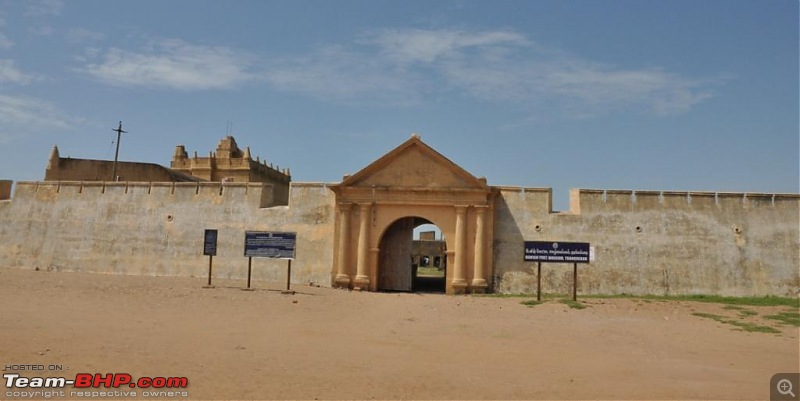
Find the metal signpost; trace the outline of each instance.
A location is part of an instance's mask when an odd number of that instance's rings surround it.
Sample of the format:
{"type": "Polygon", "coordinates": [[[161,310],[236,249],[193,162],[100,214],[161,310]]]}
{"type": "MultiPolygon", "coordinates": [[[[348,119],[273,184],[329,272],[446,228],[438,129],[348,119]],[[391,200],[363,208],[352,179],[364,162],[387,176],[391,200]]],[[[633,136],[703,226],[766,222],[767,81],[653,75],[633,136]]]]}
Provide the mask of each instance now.
{"type": "Polygon", "coordinates": [[[289,294],[294,293],[290,290],[291,270],[291,265],[292,261],[295,257],[296,239],[296,232],[291,232],[245,231],[244,256],[248,258],[248,274],[247,287],[243,290],[250,290],[252,259],[254,257],[263,257],[285,259],[288,261],[286,290],[282,292],[289,294]]]}
{"type": "Polygon", "coordinates": [[[213,256],[215,256],[217,251],[217,246],[218,230],[214,229],[205,229],[204,236],[204,241],[203,254],[209,256],[208,279],[207,285],[202,288],[214,288],[211,283],[212,275],[212,266],[213,256]]]}
{"type": "Polygon", "coordinates": [[[525,241],[524,248],[524,261],[537,261],[537,300],[541,300],[541,262],[558,263],[573,263],[573,300],[577,300],[577,263],[590,263],[590,243],[570,242],[532,241],[525,241]]]}

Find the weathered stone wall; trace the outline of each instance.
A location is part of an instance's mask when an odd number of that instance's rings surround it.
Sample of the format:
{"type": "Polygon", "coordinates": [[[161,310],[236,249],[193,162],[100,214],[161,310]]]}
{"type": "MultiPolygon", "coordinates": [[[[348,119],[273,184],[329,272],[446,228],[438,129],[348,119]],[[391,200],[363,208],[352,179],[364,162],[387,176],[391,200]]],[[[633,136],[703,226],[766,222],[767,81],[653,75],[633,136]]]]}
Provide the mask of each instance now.
{"type": "MultiPolygon", "coordinates": [[[[553,213],[550,189],[500,187],[494,203],[491,286],[495,292],[530,293],[536,290],[535,263],[522,261],[524,240],[589,241],[595,249],[595,259],[590,265],[579,265],[579,293],[770,295],[795,295],[800,289],[800,195],[590,190],[573,190],[570,211],[553,213]]],[[[287,206],[277,206],[272,185],[260,183],[17,182],[13,198],[7,199],[12,182],[0,181],[0,266],[120,274],[205,277],[208,258],[202,255],[203,229],[219,229],[218,255],[214,259],[214,277],[245,279],[248,261],[243,256],[244,230],[293,231],[298,233],[297,257],[293,265],[293,282],[331,285],[334,262],[334,193],[326,185],[294,183],[289,190],[287,206]]],[[[543,264],[543,292],[570,293],[572,283],[571,264],[543,264]]],[[[253,278],[282,283],[286,273],[286,261],[254,258],[253,278]]]]}
{"type": "MultiPolygon", "coordinates": [[[[214,258],[214,277],[246,278],[248,261],[243,255],[244,230],[293,231],[299,232],[296,257],[292,267],[292,282],[329,285],[331,280],[334,194],[323,184],[293,184],[289,196],[289,206],[274,206],[272,185],[259,183],[204,183],[18,182],[13,199],[0,202],[0,266],[9,267],[122,274],[165,276],[207,276],[208,258],[202,255],[203,231],[207,228],[219,229],[218,255],[214,258]]],[[[285,280],[287,261],[259,258],[253,258],[253,279],[281,282],[285,280]]]]}
{"type": "MultiPolygon", "coordinates": [[[[51,160],[45,172],[45,181],[100,181],[111,180],[114,169],[114,162],[105,160],[78,159],[66,158],[56,158],[51,160]]],[[[153,163],[127,162],[119,161],[116,167],[116,175],[120,181],[137,182],[185,182],[200,181],[200,179],[153,163]]]]}
{"type": "MultiPolygon", "coordinates": [[[[566,213],[552,213],[550,189],[502,188],[495,204],[494,259],[495,291],[510,293],[536,292],[536,262],[523,262],[523,240],[590,242],[595,250],[595,261],[588,265],[579,265],[579,293],[680,294],[717,294],[734,296],[757,295],[796,295],[800,289],[800,194],[767,194],[586,190],[574,190],[570,203],[572,210],[566,213]]],[[[544,292],[570,293],[572,285],[572,264],[542,264],[542,284],[544,292]]]]}

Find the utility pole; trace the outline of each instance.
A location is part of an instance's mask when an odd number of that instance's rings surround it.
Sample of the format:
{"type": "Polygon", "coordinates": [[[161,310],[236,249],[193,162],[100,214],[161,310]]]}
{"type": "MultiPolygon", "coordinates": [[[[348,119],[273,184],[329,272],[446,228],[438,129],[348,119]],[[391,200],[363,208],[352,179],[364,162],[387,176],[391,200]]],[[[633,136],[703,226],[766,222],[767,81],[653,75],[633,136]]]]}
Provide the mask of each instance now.
{"type": "Polygon", "coordinates": [[[115,155],[112,171],[112,181],[117,181],[117,174],[116,176],[118,158],[119,150],[120,143],[121,133],[127,133],[127,131],[122,130],[122,123],[120,120],[118,128],[111,130],[117,132],[116,150],[115,155]]]}

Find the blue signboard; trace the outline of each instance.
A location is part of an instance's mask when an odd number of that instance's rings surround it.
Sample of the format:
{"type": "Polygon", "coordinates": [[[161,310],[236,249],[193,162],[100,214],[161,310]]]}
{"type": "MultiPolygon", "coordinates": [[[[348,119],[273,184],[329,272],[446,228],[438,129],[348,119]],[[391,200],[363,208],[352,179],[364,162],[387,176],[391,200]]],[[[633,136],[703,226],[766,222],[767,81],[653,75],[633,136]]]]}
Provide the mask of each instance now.
{"type": "Polygon", "coordinates": [[[525,241],[524,260],[529,261],[557,263],[590,263],[590,243],[566,242],[536,241],[525,241]]]}
{"type": "Polygon", "coordinates": [[[218,230],[214,229],[206,229],[204,235],[204,248],[203,255],[215,256],[217,251],[217,246],[218,230]]]}
{"type": "Polygon", "coordinates": [[[245,231],[244,257],[263,257],[289,259],[295,259],[296,232],[275,232],[253,231],[245,231]]]}

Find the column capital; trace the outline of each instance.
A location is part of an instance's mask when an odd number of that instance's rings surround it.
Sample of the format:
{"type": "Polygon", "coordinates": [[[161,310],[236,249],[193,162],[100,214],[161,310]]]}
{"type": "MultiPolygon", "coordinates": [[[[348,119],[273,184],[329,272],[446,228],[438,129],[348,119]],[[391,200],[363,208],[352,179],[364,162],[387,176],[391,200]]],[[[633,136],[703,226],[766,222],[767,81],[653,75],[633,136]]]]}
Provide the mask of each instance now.
{"type": "Polygon", "coordinates": [[[459,214],[466,213],[467,209],[468,209],[469,205],[455,205],[454,207],[457,213],[459,214]]]}
{"type": "Polygon", "coordinates": [[[353,205],[353,204],[349,202],[344,202],[342,203],[338,203],[337,206],[341,212],[349,212],[351,209],[353,205]]]}

